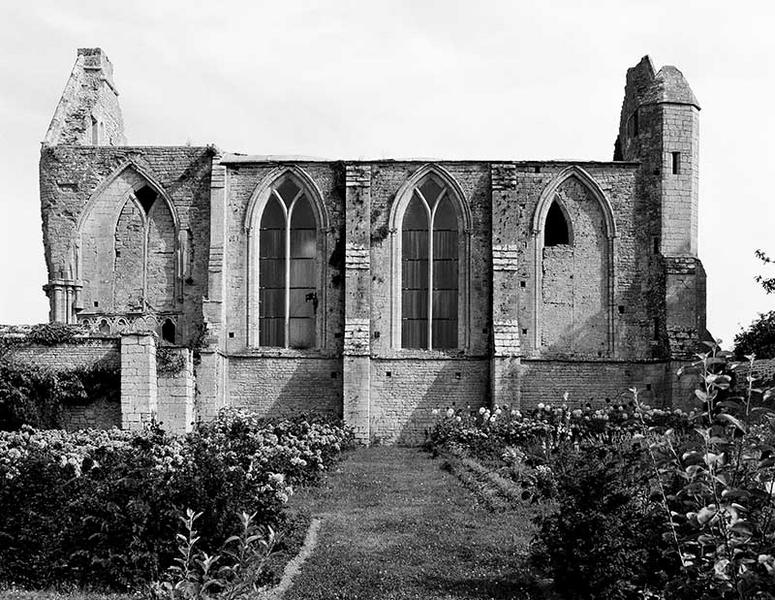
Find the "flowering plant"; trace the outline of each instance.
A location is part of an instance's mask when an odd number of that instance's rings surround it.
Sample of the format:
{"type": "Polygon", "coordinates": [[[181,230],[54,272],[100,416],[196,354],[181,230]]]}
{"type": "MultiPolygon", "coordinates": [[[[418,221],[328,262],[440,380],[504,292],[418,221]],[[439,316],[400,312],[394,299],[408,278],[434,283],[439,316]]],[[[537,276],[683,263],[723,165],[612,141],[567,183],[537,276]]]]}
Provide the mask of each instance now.
{"type": "Polygon", "coordinates": [[[68,432],[24,427],[19,431],[0,433],[0,541],[0,582],[14,582],[36,587],[64,583],[99,585],[110,588],[129,589],[157,578],[175,556],[175,532],[181,511],[189,507],[202,515],[198,523],[201,551],[214,552],[239,526],[238,514],[255,514],[260,525],[275,527],[283,521],[283,508],[297,485],[311,481],[332,464],[353,439],[351,432],[334,423],[311,418],[270,422],[245,411],[225,410],[214,421],[199,425],[195,431],[185,436],[170,436],[154,425],[141,432],[113,430],[68,432]]]}

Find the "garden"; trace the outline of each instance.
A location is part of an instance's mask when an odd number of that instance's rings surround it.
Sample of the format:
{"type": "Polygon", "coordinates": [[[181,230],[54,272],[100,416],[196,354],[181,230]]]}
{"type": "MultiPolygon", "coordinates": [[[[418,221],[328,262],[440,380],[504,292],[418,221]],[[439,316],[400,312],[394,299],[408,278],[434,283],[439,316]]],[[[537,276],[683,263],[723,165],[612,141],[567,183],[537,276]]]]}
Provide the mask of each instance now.
{"type": "Polygon", "coordinates": [[[61,430],[41,430],[25,425],[13,431],[0,431],[0,589],[74,589],[140,593],[160,598],[234,598],[268,587],[277,577],[277,556],[297,552],[310,518],[287,511],[287,501],[297,487],[313,484],[352,443],[352,434],[337,423],[303,417],[270,422],[240,410],[224,410],[211,422],[199,424],[193,433],[182,436],[170,435],[153,425],[140,432],[118,430],[65,432],[61,430]]]}
{"type": "Polygon", "coordinates": [[[536,580],[550,581],[552,593],[566,599],[775,599],[775,415],[772,394],[754,381],[754,357],[749,355],[743,363],[734,362],[732,354],[710,343],[706,353],[699,355],[693,369],[700,383],[695,393],[696,406],[688,411],[649,406],[641,401],[634,387],[626,404],[572,407],[567,395],[555,405],[540,404],[529,412],[503,406],[473,410],[450,407],[435,410],[438,420],[429,435],[427,449],[444,456],[451,469],[476,491],[516,502],[533,502],[535,532],[526,567],[536,580]],[[748,374],[737,377],[741,365],[748,374]]]}

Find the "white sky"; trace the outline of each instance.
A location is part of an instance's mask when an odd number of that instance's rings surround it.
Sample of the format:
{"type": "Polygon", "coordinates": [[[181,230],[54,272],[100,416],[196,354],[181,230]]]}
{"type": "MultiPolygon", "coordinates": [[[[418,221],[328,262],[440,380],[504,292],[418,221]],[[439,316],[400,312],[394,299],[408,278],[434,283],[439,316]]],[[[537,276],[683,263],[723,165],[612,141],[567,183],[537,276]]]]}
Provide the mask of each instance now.
{"type": "Polygon", "coordinates": [[[261,154],[298,154],[334,158],[428,157],[486,159],[611,159],[627,69],[648,52],[658,67],[671,63],[683,71],[701,104],[700,254],[708,274],[708,324],[712,333],[728,342],[760,312],[775,308],[775,297],[766,296],[752,278],[763,270],[752,254],[757,247],[775,254],[770,174],[775,164],[775,120],[772,115],[775,2],[663,0],[462,2],[454,1],[268,1],[222,2],[135,0],[129,2],[40,0],[21,2],[0,1],[0,293],[0,323],[26,323],[47,321],[47,301],[40,287],[46,282],[38,193],[39,146],[80,47],[102,46],[113,63],[130,145],[217,144],[222,150],[261,154]]]}

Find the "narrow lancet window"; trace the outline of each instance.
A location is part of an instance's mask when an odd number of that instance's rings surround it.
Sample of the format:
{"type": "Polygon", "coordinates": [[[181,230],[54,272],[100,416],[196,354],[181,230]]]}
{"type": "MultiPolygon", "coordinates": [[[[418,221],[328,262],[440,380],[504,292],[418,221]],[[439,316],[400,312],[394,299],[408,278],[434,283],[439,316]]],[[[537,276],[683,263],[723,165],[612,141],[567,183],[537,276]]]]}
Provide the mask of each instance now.
{"type": "Polygon", "coordinates": [[[289,177],[273,188],[261,218],[259,258],[259,346],[294,348],[308,348],[314,346],[317,303],[317,225],[311,204],[305,192],[289,177]]]}
{"type": "Polygon", "coordinates": [[[162,325],[161,330],[162,338],[166,343],[174,344],[176,340],[176,330],[175,325],[170,319],[166,319],[162,325]]]}
{"type": "Polygon", "coordinates": [[[544,229],[544,246],[547,247],[561,245],[568,245],[570,242],[570,236],[569,227],[564,212],[555,200],[550,207],[548,212],[544,229]]]}
{"type": "Polygon", "coordinates": [[[446,187],[438,182],[433,176],[428,176],[414,191],[404,214],[402,229],[402,346],[406,348],[429,349],[449,349],[458,347],[458,289],[459,235],[458,218],[446,187]]]}

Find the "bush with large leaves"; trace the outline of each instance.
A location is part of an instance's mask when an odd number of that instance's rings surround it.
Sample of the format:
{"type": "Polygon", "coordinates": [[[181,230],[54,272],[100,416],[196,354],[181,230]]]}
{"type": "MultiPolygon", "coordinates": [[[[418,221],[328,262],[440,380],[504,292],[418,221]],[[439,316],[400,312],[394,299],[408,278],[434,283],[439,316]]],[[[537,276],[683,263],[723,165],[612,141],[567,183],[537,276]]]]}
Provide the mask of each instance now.
{"type": "Polygon", "coordinates": [[[186,437],[170,436],[155,428],[136,433],[121,431],[39,431],[27,427],[15,432],[0,432],[0,582],[36,587],[70,584],[129,590],[156,579],[170,565],[175,554],[179,516],[187,507],[203,514],[198,524],[201,549],[212,552],[239,529],[240,513],[256,514],[260,524],[276,526],[283,521],[283,508],[294,485],[311,480],[331,464],[352,439],[351,433],[336,424],[303,420],[269,423],[244,412],[228,411],[186,437]]]}

